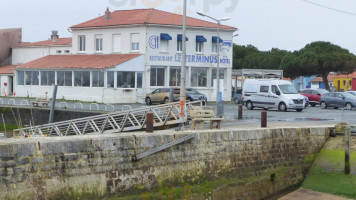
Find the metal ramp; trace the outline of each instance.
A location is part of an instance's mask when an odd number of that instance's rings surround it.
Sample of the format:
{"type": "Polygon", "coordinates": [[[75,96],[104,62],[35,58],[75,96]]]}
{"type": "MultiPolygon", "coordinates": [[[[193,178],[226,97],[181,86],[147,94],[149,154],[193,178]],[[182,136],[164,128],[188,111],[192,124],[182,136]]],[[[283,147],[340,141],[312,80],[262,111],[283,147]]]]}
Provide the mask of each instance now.
{"type": "MultiPolygon", "coordinates": [[[[126,131],[139,130],[146,127],[146,113],[150,112],[153,113],[153,126],[156,127],[175,124],[179,123],[180,103],[178,102],[161,105],[153,106],[142,108],[123,111],[118,112],[71,120],[23,128],[13,130],[15,136],[41,136],[46,135],[51,136],[55,135],[59,136],[76,135],[95,134],[116,133],[126,131]]],[[[187,109],[193,108],[197,106],[203,106],[202,101],[186,102],[187,109]]]]}

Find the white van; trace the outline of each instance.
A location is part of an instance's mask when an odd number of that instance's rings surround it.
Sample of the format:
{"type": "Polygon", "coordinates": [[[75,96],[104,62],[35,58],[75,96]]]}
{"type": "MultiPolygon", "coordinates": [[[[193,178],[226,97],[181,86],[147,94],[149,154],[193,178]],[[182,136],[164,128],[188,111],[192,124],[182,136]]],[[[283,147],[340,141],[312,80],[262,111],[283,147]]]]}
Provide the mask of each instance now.
{"type": "Polygon", "coordinates": [[[257,79],[248,79],[244,81],[243,88],[243,101],[248,109],[252,110],[255,107],[266,109],[277,109],[281,111],[287,111],[287,109],[294,109],[299,112],[303,110],[305,103],[304,97],[298,93],[296,89],[291,82],[283,80],[257,79]]]}

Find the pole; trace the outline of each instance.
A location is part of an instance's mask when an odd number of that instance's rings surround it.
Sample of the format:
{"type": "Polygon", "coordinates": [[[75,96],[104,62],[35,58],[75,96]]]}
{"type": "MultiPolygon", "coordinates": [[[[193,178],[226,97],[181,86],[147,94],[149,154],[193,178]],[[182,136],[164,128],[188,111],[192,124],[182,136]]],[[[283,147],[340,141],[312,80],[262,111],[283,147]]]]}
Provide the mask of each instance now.
{"type": "Polygon", "coordinates": [[[56,100],[57,88],[59,86],[55,85],[54,86],[52,98],[51,110],[50,111],[49,123],[53,123],[54,113],[56,100]]]}
{"type": "Polygon", "coordinates": [[[180,90],[180,99],[181,111],[179,119],[180,125],[180,129],[182,130],[184,129],[185,109],[184,110],[185,104],[185,76],[186,54],[186,0],[184,0],[183,3],[183,26],[182,45],[182,56],[181,71],[180,90]]]}
{"type": "Polygon", "coordinates": [[[224,105],[222,99],[222,94],[220,91],[220,70],[219,72],[220,64],[220,36],[219,38],[220,32],[220,26],[221,20],[216,20],[217,22],[217,44],[218,42],[217,47],[217,97],[216,108],[217,108],[216,112],[216,116],[219,117],[223,115],[224,115],[224,105]]]}

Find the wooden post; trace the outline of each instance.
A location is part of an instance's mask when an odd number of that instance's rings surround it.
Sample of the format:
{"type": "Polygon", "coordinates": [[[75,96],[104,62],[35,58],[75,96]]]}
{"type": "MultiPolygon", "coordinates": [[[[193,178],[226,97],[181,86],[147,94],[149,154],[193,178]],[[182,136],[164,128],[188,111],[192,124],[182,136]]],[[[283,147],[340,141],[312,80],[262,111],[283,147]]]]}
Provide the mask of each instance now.
{"type": "Polygon", "coordinates": [[[261,126],[262,128],[266,128],[267,126],[267,112],[266,111],[262,111],[261,114],[261,126]]]}
{"type": "Polygon", "coordinates": [[[346,135],[344,136],[345,140],[345,154],[344,173],[346,174],[350,174],[351,170],[350,169],[350,145],[351,127],[346,123],[338,123],[335,127],[335,131],[338,132],[342,132],[346,135]]]}
{"type": "Polygon", "coordinates": [[[147,114],[146,112],[146,132],[149,133],[153,133],[154,128],[153,125],[153,113],[148,112],[147,114]]]}
{"type": "Polygon", "coordinates": [[[241,104],[239,104],[238,107],[238,120],[242,120],[242,110],[243,108],[241,104]]]}

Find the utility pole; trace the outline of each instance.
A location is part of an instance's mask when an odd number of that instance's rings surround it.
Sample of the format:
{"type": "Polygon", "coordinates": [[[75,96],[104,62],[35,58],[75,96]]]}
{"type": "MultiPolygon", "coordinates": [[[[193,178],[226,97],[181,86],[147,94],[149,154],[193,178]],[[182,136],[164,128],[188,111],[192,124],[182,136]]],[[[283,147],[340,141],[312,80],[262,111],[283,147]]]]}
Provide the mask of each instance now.
{"type": "Polygon", "coordinates": [[[183,130],[184,130],[184,124],[186,115],[185,104],[185,97],[186,99],[185,90],[185,77],[186,53],[186,0],[184,0],[183,3],[183,26],[182,45],[182,57],[181,70],[180,89],[180,106],[181,108],[179,121],[180,123],[180,129],[183,130]]]}

